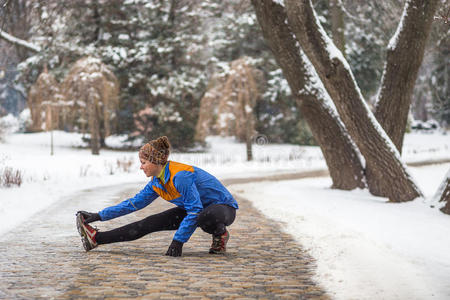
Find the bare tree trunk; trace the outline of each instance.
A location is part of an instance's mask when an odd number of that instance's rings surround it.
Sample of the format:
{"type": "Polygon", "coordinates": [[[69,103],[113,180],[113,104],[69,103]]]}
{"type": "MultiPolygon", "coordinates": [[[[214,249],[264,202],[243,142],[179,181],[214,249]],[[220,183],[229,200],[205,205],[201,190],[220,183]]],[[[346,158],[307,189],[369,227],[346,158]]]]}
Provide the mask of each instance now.
{"type": "Polygon", "coordinates": [[[89,99],[88,100],[88,112],[89,124],[91,136],[91,148],[92,154],[97,155],[99,154],[100,144],[100,126],[99,122],[98,103],[97,99],[88,94],[89,99]]]}
{"type": "Polygon", "coordinates": [[[105,138],[111,135],[110,116],[111,114],[107,105],[107,103],[104,103],[103,106],[103,116],[104,134],[105,138]]]}
{"type": "Polygon", "coordinates": [[[439,1],[437,0],[409,0],[405,3],[403,15],[398,26],[397,31],[391,39],[387,48],[387,60],[375,109],[375,116],[401,154],[403,142],[411,100],[417,76],[419,70],[423,59],[426,43],[431,30],[433,20],[439,1]]]}
{"type": "Polygon", "coordinates": [[[42,118],[41,109],[42,111],[41,98],[39,92],[35,86],[32,86],[29,91],[28,96],[29,94],[27,103],[30,110],[31,125],[29,129],[33,132],[41,131],[42,123],[42,118]]]}
{"type": "Polygon", "coordinates": [[[30,109],[30,114],[32,122],[32,124],[30,130],[33,132],[37,132],[42,131],[42,122],[41,105],[37,103],[32,103],[34,104],[29,105],[30,109]]]}
{"type": "Polygon", "coordinates": [[[446,175],[437,192],[435,198],[437,198],[440,202],[444,202],[444,206],[440,210],[446,214],[450,214],[450,170],[449,170],[446,175]]]}
{"type": "Polygon", "coordinates": [[[376,176],[385,195],[393,202],[410,201],[423,194],[412,180],[400,158],[400,156],[386,134],[378,123],[365,102],[346,60],[326,34],[316,16],[310,0],[286,0],[286,9],[290,26],[308,57],[311,61],[335,104],[345,126],[365,158],[367,163],[371,165],[374,177],[376,176]]]}
{"type": "Polygon", "coordinates": [[[341,6],[342,2],[339,0],[329,0],[331,16],[331,28],[333,41],[338,49],[342,52],[345,57],[345,46],[344,25],[345,27],[344,20],[344,14],[341,6]]]}
{"type": "Polygon", "coordinates": [[[333,183],[334,188],[349,190],[359,187],[364,188],[364,181],[363,168],[358,156],[356,149],[337,115],[331,107],[327,105],[325,97],[326,91],[315,88],[310,88],[314,79],[307,71],[306,64],[292,32],[286,23],[287,17],[283,7],[270,0],[252,0],[263,34],[271,49],[289,84],[293,94],[297,99],[299,110],[305,118],[325,158],[333,183]]]}
{"type": "MultiPolygon", "coordinates": [[[[244,120],[243,126],[245,127],[243,131],[246,143],[246,147],[247,161],[253,161],[252,143],[251,138],[253,130],[253,125],[252,118],[253,110],[249,113],[246,108],[250,101],[250,97],[249,92],[250,87],[248,86],[241,80],[241,81],[236,82],[237,102],[241,111],[241,116],[244,120]]],[[[245,79],[245,76],[241,77],[245,79]]],[[[244,68],[244,66],[241,67],[244,68]]],[[[242,72],[245,73],[245,71],[242,72]]]]}
{"type": "Polygon", "coordinates": [[[51,104],[49,103],[46,104],[45,121],[45,129],[46,131],[50,131],[54,128],[52,123],[53,123],[52,113],[53,113],[51,104]]]}
{"type": "Polygon", "coordinates": [[[246,143],[247,157],[247,161],[251,161],[253,160],[252,143],[251,137],[246,136],[246,143]]]}
{"type": "Polygon", "coordinates": [[[243,114],[244,119],[245,117],[245,135],[247,155],[247,161],[253,161],[252,136],[254,131],[253,110],[254,105],[252,105],[251,100],[252,95],[250,95],[250,86],[246,87],[242,81],[241,83],[242,95],[244,98],[240,101],[243,114]],[[251,105],[251,110],[247,112],[247,106],[250,107],[251,105]]]}

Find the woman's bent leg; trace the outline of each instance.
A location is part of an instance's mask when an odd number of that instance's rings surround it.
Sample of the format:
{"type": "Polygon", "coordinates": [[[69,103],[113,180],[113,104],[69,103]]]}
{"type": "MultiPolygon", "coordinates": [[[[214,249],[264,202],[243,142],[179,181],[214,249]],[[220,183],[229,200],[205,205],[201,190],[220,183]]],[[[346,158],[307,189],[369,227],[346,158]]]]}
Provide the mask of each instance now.
{"type": "Polygon", "coordinates": [[[232,224],[235,218],[236,214],[236,209],[230,206],[222,204],[213,204],[204,209],[199,215],[198,220],[198,225],[206,232],[218,236],[222,235],[226,231],[226,227],[232,224]]]}
{"type": "Polygon", "coordinates": [[[181,222],[186,215],[186,211],[178,207],[176,207],[166,211],[153,215],[141,220],[121,227],[110,231],[102,232],[98,232],[95,238],[98,244],[105,244],[119,242],[136,240],[147,234],[154,232],[168,230],[174,230],[178,229],[181,222]]]}

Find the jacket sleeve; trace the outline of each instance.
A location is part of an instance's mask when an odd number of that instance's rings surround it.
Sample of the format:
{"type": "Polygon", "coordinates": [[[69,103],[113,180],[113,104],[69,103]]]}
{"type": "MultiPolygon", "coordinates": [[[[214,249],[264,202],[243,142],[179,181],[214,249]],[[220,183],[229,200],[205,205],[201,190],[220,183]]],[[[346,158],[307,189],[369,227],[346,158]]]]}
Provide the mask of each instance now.
{"type": "Polygon", "coordinates": [[[106,208],[99,212],[100,217],[102,221],[104,221],[119,217],[141,209],[145,207],[155,200],[159,195],[153,190],[152,186],[152,182],[149,182],[142,190],[133,197],[126,200],[114,206],[106,208]]]}
{"type": "Polygon", "coordinates": [[[183,243],[187,242],[197,227],[197,222],[198,214],[203,210],[203,206],[200,199],[200,196],[194,182],[195,174],[188,172],[180,172],[175,176],[174,181],[174,185],[178,192],[182,195],[184,208],[187,213],[186,217],[184,218],[175,234],[173,239],[183,243]]]}

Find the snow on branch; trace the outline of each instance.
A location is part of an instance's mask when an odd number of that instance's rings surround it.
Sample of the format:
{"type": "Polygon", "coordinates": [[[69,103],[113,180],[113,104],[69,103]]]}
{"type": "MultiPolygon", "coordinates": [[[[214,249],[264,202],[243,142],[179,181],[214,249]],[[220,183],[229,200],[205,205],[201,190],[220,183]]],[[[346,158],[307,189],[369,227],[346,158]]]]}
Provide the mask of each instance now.
{"type": "Polygon", "coordinates": [[[442,20],[445,25],[450,24],[449,18],[450,14],[450,7],[448,8],[446,8],[446,12],[439,13],[439,16],[434,16],[434,20],[442,20]]]}
{"type": "Polygon", "coordinates": [[[405,19],[407,15],[410,4],[410,1],[407,1],[404,6],[403,10],[402,15],[401,17],[395,33],[394,34],[391,38],[388,44],[388,49],[393,50],[397,47],[399,36],[401,32],[404,28],[405,19]]]}
{"type": "Polygon", "coordinates": [[[346,9],[342,0],[338,0],[338,3],[340,7],[346,16],[351,19],[361,23],[370,24],[371,22],[367,20],[365,20],[361,18],[354,16],[346,9]]]}
{"type": "Polygon", "coordinates": [[[17,45],[28,49],[34,52],[40,52],[41,50],[42,49],[38,46],[26,41],[15,37],[1,30],[0,31],[0,37],[5,40],[15,45],[17,45]]]}

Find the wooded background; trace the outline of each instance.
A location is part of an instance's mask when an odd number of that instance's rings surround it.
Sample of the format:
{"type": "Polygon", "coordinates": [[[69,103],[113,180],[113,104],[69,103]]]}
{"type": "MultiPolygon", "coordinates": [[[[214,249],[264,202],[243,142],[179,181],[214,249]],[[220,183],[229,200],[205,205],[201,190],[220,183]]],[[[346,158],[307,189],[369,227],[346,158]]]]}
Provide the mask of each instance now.
{"type": "MultiPolygon", "coordinates": [[[[111,133],[126,133],[132,137],[144,136],[150,138],[165,134],[170,135],[174,146],[185,151],[206,134],[196,129],[201,110],[201,101],[209,90],[217,90],[233,69],[232,62],[244,58],[257,77],[258,88],[252,111],[254,118],[254,128],[251,135],[264,134],[271,143],[281,142],[303,144],[317,144],[270,49],[265,42],[252,5],[249,1],[183,0],[160,1],[140,0],[89,1],[85,0],[63,1],[49,0],[45,1],[3,0],[1,4],[1,27],[4,32],[39,47],[39,52],[0,39],[0,78],[0,114],[12,113],[17,115],[27,106],[33,107],[32,87],[46,66],[54,85],[61,85],[55,93],[64,94],[62,86],[75,62],[88,56],[97,58],[115,75],[117,83],[117,106],[112,108],[111,133]]],[[[322,25],[335,42],[344,52],[364,97],[370,106],[374,106],[386,58],[386,47],[396,29],[403,11],[404,1],[378,1],[371,3],[357,1],[316,0],[313,4],[322,25]]],[[[411,110],[413,118],[424,121],[435,118],[443,127],[450,122],[450,111],[448,97],[448,54],[449,48],[448,25],[438,17],[448,18],[448,2],[439,1],[434,20],[412,96],[411,110]]],[[[66,119],[61,116],[57,127],[67,130],[83,130],[88,122],[85,112],[79,112],[66,119]]],[[[217,119],[225,122],[230,113],[223,105],[217,116],[217,107],[213,107],[217,130],[209,133],[221,133],[217,119]]],[[[26,130],[41,130],[44,120],[40,120],[26,130]]],[[[65,111],[78,109],[67,99],[61,98],[67,101],[65,111]]],[[[100,121],[101,136],[105,135],[105,121],[100,121]]],[[[225,98],[224,91],[218,89],[219,97],[225,98]]],[[[245,139],[244,134],[238,134],[238,138],[245,139]]]]}

